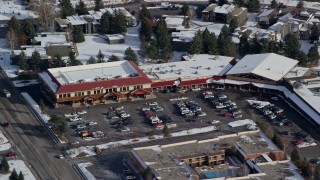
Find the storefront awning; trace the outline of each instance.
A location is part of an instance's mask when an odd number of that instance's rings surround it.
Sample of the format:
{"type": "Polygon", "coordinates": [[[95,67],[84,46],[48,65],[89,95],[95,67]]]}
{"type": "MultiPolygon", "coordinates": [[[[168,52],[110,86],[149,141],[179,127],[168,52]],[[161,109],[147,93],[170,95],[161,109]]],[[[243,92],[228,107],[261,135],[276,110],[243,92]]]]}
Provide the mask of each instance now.
{"type": "Polygon", "coordinates": [[[137,91],[133,93],[136,95],[144,95],[146,93],[142,91],[137,91]]]}

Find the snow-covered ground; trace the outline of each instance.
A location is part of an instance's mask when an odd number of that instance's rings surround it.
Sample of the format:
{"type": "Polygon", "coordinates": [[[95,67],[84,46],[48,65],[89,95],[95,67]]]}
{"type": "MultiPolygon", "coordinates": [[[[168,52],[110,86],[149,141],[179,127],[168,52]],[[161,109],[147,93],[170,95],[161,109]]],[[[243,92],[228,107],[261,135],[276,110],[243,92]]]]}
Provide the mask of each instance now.
{"type": "Polygon", "coordinates": [[[88,180],[93,180],[97,179],[85,168],[90,166],[94,165],[93,164],[89,162],[87,163],[81,163],[77,164],[77,165],[81,172],[86,178],[88,180]]]}
{"type": "MultiPolygon", "coordinates": [[[[24,177],[25,180],[36,180],[35,176],[34,176],[30,170],[22,160],[8,160],[8,163],[10,167],[10,171],[14,171],[12,170],[15,169],[19,175],[20,171],[23,173],[24,177]]],[[[7,173],[9,174],[0,174],[0,179],[3,180],[8,180],[11,173],[7,173]]]]}
{"type": "Polygon", "coordinates": [[[314,46],[314,44],[311,44],[309,40],[299,40],[299,41],[301,45],[300,50],[301,50],[306,54],[308,54],[310,48],[314,46]]]}
{"type": "MultiPolygon", "coordinates": [[[[111,5],[122,4],[131,2],[131,0],[102,0],[105,6],[106,5],[111,5]]],[[[93,7],[94,7],[95,3],[95,1],[93,0],[82,0],[86,5],[88,8],[93,7]]],[[[75,5],[79,3],[80,0],[71,0],[71,2],[75,8],[75,5]]],[[[59,2],[58,0],[55,1],[59,2]]]]}
{"type": "MultiPolygon", "coordinates": [[[[125,145],[143,142],[149,141],[157,139],[162,139],[164,135],[155,135],[153,139],[151,139],[148,137],[144,137],[132,139],[124,140],[97,145],[98,149],[106,149],[123,145],[125,145]]],[[[218,129],[214,126],[208,126],[208,127],[189,129],[191,130],[185,130],[177,132],[171,133],[172,137],[178,137],[182,136],[198,134],[203,133],[212,132],[217,130],[218,129]]],[[[82,146],[82,147],[66,150],[67,154],[72,158],[77,158],[80,153],[84,153],[82,155],[85,157],[97,155],[96,154],[94,150],[94,146],[85,146],[87,147],[82,146]]]]}
{"type": "Polygon", "coordinates": [[[40,83],[37,81],[39,80],[19,80],[15,81],[12,81],[13,85],[16,87],[21,87],[28,86],[40,83]]]}
{"type": "Polygon", "coordinates": [[[4,134],[0,131],[0,151],[5,151],[10,149],[11,147],[11,143],[10,145],[9,141],[4,134]]]}
{"type": "Polygon", "coordinates": [[[32,108],[40,115],[42,120],[46,123],[50,120],[50,116],[42,112],[40,107],[39,106],[28,93],[24,92],[21,93],[21,94],[32,108]]]}
{"type": "Polygon", "coordinates": [[[21,4],[21,0],[9,0],[11,1],[5,0],[0,0],[0,20],[2,21],[6,20],[10,20],[12,16],[15,16],[18,20],[30,19],[38,17],[35,13],[29,10],[28,10],[27,6],[25,6],[21,4]]]}
{"type": "MultiPolygon", "coordinates": [[[[194,1],[190,0],[170,0],[170,2],[182,2],[180,3],[187,2],[208,2],[205,0],[192,0],[194,1]]],[[[145,2],[163,2],[163,0],[145,0],[145,2]]]]}
{"type": "Polygon", "coordinates": [[[1,49],[0,50],[0,65],[1,67],[5,72],[8,77],[11,78],[17,77],[17,76],[16,72],[20,71],[20,70],[19,66],[15,65],[11,65],[10,52],[9,50],[1,49]]]}
{"type": "Polygon", "coordinates": [[[123,59],[124,55],[124,51],[129,47],[130,47],[136,52],[136,54],[139,49],[140,45],[140,41],[138,36],[138,32],[139,26],[134,26],[136,27],[131,27],[127,28],[127,32],[125,36],[125,43],[123,44],[111,44],[113,45],[108,44],[106,40],[96,35],[89,35],[85,36],[85,42],[77,44],[77,49],[80,55],[76,58],[80,60],[81,60],[84,65],[87,61],[91,56],[96,57],[100,49],[105,56],[104,60],[105,58],[106,62],[107,60],[112,54],[117,56],[122,59],[123,59]]]}

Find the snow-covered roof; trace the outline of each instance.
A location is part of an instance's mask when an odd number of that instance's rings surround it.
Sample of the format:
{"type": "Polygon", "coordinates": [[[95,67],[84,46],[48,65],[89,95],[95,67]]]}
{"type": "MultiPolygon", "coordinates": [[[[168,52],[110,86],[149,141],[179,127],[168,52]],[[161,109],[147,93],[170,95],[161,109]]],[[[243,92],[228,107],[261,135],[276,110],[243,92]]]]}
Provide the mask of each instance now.
{"type": "Polygon", "coordinates": [[[110,40],[115,40],[124,39],[124,36],[121,34],[107,34],[106,37],[110,40]]]}
{"type": "Polygon", "coordinates": [[[227,74],[227,75],[238,74],[247,74],[252,73],[271,80],[277,81],[281,80],[284,76],[298,64],[298,61],[279,55],[272,53],[267,53],[263,54],[247,55],[240,60],[227,74]]]}
{"type": "Polygon", "coordinates": [[[47,43],[68,43],[66,39],[66,33],[45,33],[47,34],[41,33],[41,35],[39,34],[38,36],[34,37],[35,41],[37,42],[41,42],[41,47],[45,47],[49,44],[47,43]]]}
{"type": "Polygon", "coordinates": [[[101,79],[117,79],[132,76],[138,73],[138,71],[133,67],[131,65],[128,61],[117,61],[115,62],[101,63],[86,65],[74,66],[68,67],[56,68],[48,69],[52,76],[54,76],[57,81],[62,85],[73,84],[81,82],[90,82],[95,81],[101,79]]]}
{"type": "Polygon", "coordinates": [[[187,18],[189,17],[185,16],[187,17],[183,16],[179,16],[175,15],[171,16],[166,15],[162,16],[165,17],[165,20],[168,28],[174,28],[178,26],[182,25],[183,21],[187,18]]]}
{"type": "Polygon", "coordinates": [[[265,10],[256,17],[260,17],[258,18],[263,17],[264,17],[269,15],[275,10],[271,9],[269,10],[265,10]]]}
{"type": "Polygon", "coordinates": [[[285,77],[286,78],[293,78],[305,76],[303,75],[311,68],[301,67],[296,67],[290,71],[285,77]]]}
{"type": "Polygon", "coordinates": [[[75,16],[68,16],[66,17],[69,22],[73,25],[83,25],[88,23],[82,16],[78,16],[74,15],[75,16]]]}
{"type": "Polygon", "coordinates": [[[27,6],[22,5],[20,1],[10,1],[0,0],[0,20],[10,20],[14,15],[17,19],[21,20],[37,18],[38,16],[33,12],[29,10],[27,10],[27,6]]]}
{"type": "Polygon", "coordinates": [[[268,30],[272,30],[276,32],[280,32],[281,31],[284,24],[283,22],[278,22],[276,23],[271,26],[270,26],[268,30]]]}
{"type": "Polygon", "coordinates": [[[288,13],[284,15],[279,18],[279,21],[286,23],[290,20],[289,19],[293,17],[291,13],[288,13]]]}
{"type": "Polygon", "coordinates": [[[179,78],[184,79],[194,79],[202,77],[208,77],[216,75],[223,76],[232,66],[229,62],[235,58],[231,57],[203,54],[197,54],[199,55],[185,56],[184,57],[187,61],[174,62],[162,64],[155,64],[143,65],[139,66],[143,71],[150,79],[155,81],[160,80],[170,80],[179,78]]]}
{"type": "Polygon", "coordinates": [[[235,6],[231,4],[230,5],[228,4],[223,4],[225,5],[215,7],[214,12],[214,13],[227,14],[231,12],[235,9],[235,6]]]}

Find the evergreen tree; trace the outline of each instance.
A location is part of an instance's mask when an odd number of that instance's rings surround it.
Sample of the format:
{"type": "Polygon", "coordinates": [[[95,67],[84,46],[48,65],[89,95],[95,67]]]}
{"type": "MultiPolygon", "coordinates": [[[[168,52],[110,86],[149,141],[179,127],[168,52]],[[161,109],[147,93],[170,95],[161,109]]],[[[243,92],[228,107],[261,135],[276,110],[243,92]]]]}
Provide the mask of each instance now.
{"type": "Polygon", "coordinates": [[[307,66],[308,62],[308,57],[303,51],[299,51],[298,54],[297,60],[298,60],[300,65],[305,66],[307,66]]]}
{"type": "Polygon", "coordinates": [[[288,58],[296,59],[298,56],[300,49],[300,44],[298,39],[294,34],[291,33],[287,34],[284,38],[284,52],[285,56],[290,57],[288,58]]]}
{"type": "Polygon", "coordinates": [[[20,34],[20,30],[21,26],[20,28],[20,23],[15,16],[12,16],[10,20],[9,20],[7,24],[8,28],[8,29],[12,29],[17,35],[20,34]]]}
{"type": "Polygon", "coordinates": [[[124,55],[124,59],[126,60],[135,62],[137,65],[138,59],[138,58],[136,54],[131,48],[132,47],[129,47],[125,50],[124,55]]]}
{"type": "Polygon", "coordinates": [[[73,66],[82,65],[81,61],[77,60],[75,56],[75,53],[73,51],[69,51],[69,59],[68,64],[69,66],[73,66]]]}
{"type": "Polygon", "coordinates": [[[18,175],[15,169],[13,169],[13,170],[10,176],[9,175],[9,180],[18,180],[18,175]]]}
{"type": "Polygon", "coordinates": [[[96,62],[96,60],[92,55],[87,62],[87,64],[95,64],[96,62]]]}
{"type": "Polygon", "coordinates": [[[109,58],[108,61],[109,62],[111,62],[120,61],[119,57],[116,56],[112,54],[109,58]]]}
{"type": "Polygon", "coordinates": [[[236,18],[232,18],[230,21],[229,26],[230,33],[233,33],[234,31],[238,26],[238,22],[236,18]]]}
{"type": "Polygon", "coordinates": [[[319,180],[320,178],[320,164],[318,164],[315,169],[313,175],[313,180],[319,180]]]}
{"type": "Polygon", "coordinates": [[[304,4],[302,0],[299,0],[298,4],[297,5],[296,7],[300,12],[303,8],[304,4]]]}
{"type": "Polygon", "coordinates": [[[149,41],[151,40],[152,32],[152,28],[150,24],[150,20],[148,18],[144,18],[143,20],[142,18],[141,25],[141,26],[139,30],[139,35],[141,40],[144,41],[149,41]]]}
{"type": "Polygon", "coordinates": [[[23,26],[22,30],[24,35],[28,38],[31,39],[35,37],[36,36],[36,32],[35,31],[34,26],[30,21],[26,21],[23,25],[23,26]]]}
{"type": "Polygon", "coordinates": [[[0,165],[0,173],[5,174],[9,173],[10,166],[9,165],[5,157],[3,157],[1,162],[0,165]]]}
{"type": "Polygon", "coordinates": [[[77,26],[75,26],[73,30],[73,38],[74,42],[79,43],[84,42],[85,40],[83,31],[81,27],[77,26]]]}
{"type": "Polygon", "coordinates": [[[157,44],[154,40],[153,42],[151,42],[149,47],[148,48],[148,52],[147,50],[149,58],[154,60],[159,59],[159,53],[157,44]]]}
{"type": "Polygon", "coordinates": [[[164,19],[160,19],[162,20],[159,20],[155,29],[155,34],[158,44],[159,48],[163,49],[167,42],[165,41],[167,41],[168,33],[166,21],[164,19]]]}
{"type": "Polygon", "coordinates": [[[278,53],[279,51],[279,46],[277,42],[275,41],[270,41],[266,43],[267,47],[267,52],[270,53],[278,53]]]}
{"type": "Polygon", "coordinates": [[[202,36],[203,52],[205,53],[212,54],[210,55],[218,54],[217,41],[216,37],[214,33],[210,33],[207,28],[203,31],[202,36]]]}
{"type": "Polygon", "coordinates": [[[249,12],[258,12],[260,7],[260,3],[259,0],[248,0],[246,6],[247,7],[249,12]]]}
{"type": "Polygon", "coordinates": [[[315,24],[313,24],[310,30],[311,30],[310,37],[308,38],[312,41],[314,41],[318,42],[319,41],[320,31],[319,27],[315,24]]]}
{"type": "Polygon", "coordinates": [[[148,56],[148,43],[144,41],[141,41],[140,47],[139,54],[142,58],[144,58],[148,56]]]}
{"type": "Polygon", "coordinates": [[[18,64],[20,68],[20,69],[25,70],[26,70],[28,69],[28,65],[26,56],[24,52],[25,51],[21,51],[21,52],[18,57],[18,64]]]}
{"type": "Polygon", "coordinates": [[[218,0],[209,0],[209,4],[211,4],[215,3],[216,5],[217,1],[218,0]]]}
{"type": "Polygon", "coordinates": [[[38,51],[35,50],[32,54],[32,55],[28,63],[30,68],[32,68],[30,69],[36,72],[40,70],[41,57],[38,51]]]}
{"type": "Polygon", "coordinates": [[[192,54],[201,54],[203,51],[203,49],[202,34],[200,30],[197,32],[196,32],[195,36],[194,36],[190,46],[189,53],[192,54]]]}
{"type": "Polygon", "coordinates": [[[65,67],[66,65],[66,63],[62,59],[60,54],[56,54],[51,61],[50,67],[53,68],[61,67],[65,67]]]}
{"type": "Polygon", "coordinates": [[[143,4],[140,9],[139,14],[139,20],[141,21],[145,18],[152,20],[153,19],[150,12],[144,4],[143,4]]]}
{"type": "Polygon", "coordinates": [[[234,1],[236,5],[240,7],[244,7],[245,5],[245,4],[244,0],[236,0],[234,1]]]}
{"type": "Polygon", "coordinates": [[[20,170],[20,172],[17,179],[20,180],[24,180],[24,176],[22,172],[20,170]]]}
{"type": "Polygon", "coordinates": [[[244,55],[250,54],[251,50],[250,43],[248,41],[248,35],[244,33],[240,38],[239,47],[239,53],[241,57],[246,56],[244,55]]]}
{"type": "Polygon", "coordinates": [[[299,160],[300,160],[300,158],[299,153],[297,149],[293,149],[293,151],[291,153],[291,161],[295,163],[299,160]]]}
{"type": "Polygon", "coordinates": [[[98,11],[103,8],[103,1],[101,0],[95,0],[95,5],[94,10],[97,11],[98,11]]]}
{"type": "Polygon", "coordinates": [[[79,0],[81,1],[76,5],[76,9],[75,10],[78,15],[84,15],[88,14],[88,10],[85,3],[84,4],[83,0],[79,0]]]}
{"type": "Polygon", "coordinates": [[[257,38],[256,37],[254,38],[253,39],[251,43],[251,48],[250,48],[252,53],[255,54],[257,54],[262,53],[263,45],[259,42],[257,38]]]}
{"type": "Polygon", "coordinates": [[[233,44],[232,38],[231,36],[227,36],[223,49],[224,49],[223,52],[223,54],[222,55],[234,57],[236,56],[236,46],[234,42],[233,44]]]}
{"type": "Polygon", "coordinates": [[[228,3],[228,1],[226,0],[218,0],[218,5],[221,6],[228,3]]]}
{"type": "Polygon", "coordinates": [[[305,158],[302,163],[301,172],[302,176],[306,178],[307,179],[309,179],[312,175],[312,171],[310,165],[307,160],[306,158],[305,158]]]}
{"type": "Polygon", "coordinates": [[[148,165],[144,172],[144,179],[147,180],[152,180],[152,170],[148,165]]]}
{"type": "Polygon", "coordinates": [[[127,31],[126,26],[127,23],[125,15],[120,11],[115,11],[113,15],[112,16],[110,24],[110,33],[114,34],[118,34],[125,33],[127,31]]]}
{"type": "Polygon", "coordinates": [[[318,47],[316,43],[314,46],[309,49],[308,56],[308,61],[311,63],[317,64],[319,59],[320,59],[319,53],[318,51],[318,47]]]}
{"type": "Polygon", "coordinates": [[[276,8],[278,4],[276,0],[272,0],[271,3],[270,8],[275,9],[276,8]]]}
{"type": "Polygon", "coordinates": [[[105,62],[104,58],[105,56],[99,48],[99,51],[97,55],[96,56],[97,59],[96,63],[104,63],[105,62]]]}
{"type": "Polygon", "coordinates": [[[179,14],[179,15],[188,16],[189,16],[190,12],[190,8],[188,4],[184,3],[179,14]]]}
{"type": "Polygon", "coordinates": [[[71,16],[75,14],[75,10],[72,5],[70,1],[71,0],[63,0],[59,1],[62,3],[60,3],[61,9],[61,14],[62,18],[66,18],[67,16],[71,16]]]}
{"type": "Polygon", "coordinates": [[[166,43],[162,49],[160,49],[160,56],[163,61],[166,62],[172,57],[172,49],[171,42],[168,36],[166,42],[166,43]]]}
{"type": "Polygon", "coordinates": [[[109,31],[110,25],[110,20],[112,15],[107,11],[101,16],[100,23],[100,25],[98,29],[98,32],[101,34],[108,34],[110,30],[109,31]]]}
{"type": "Polygon", "coordinates": [[[218,38],[218,41],[217,45],[218,43],[219,53],[221,55],[226,55],[230,53],[233,54],[233,49],[236,50],[235,45],[232,41],[232,39],[230,35],[230,31],[228,27],[225,24],[222,28],[218,38]],[[232,52],[227,52],[228,49],[232,49],[232,52]],[[230,45],[230,47],[226,47],[228,46],[230,45]],[[226,41],[228,40],[229,42],[226,41]],[[231,38],[228,38],[229,37],[231,38]]]}

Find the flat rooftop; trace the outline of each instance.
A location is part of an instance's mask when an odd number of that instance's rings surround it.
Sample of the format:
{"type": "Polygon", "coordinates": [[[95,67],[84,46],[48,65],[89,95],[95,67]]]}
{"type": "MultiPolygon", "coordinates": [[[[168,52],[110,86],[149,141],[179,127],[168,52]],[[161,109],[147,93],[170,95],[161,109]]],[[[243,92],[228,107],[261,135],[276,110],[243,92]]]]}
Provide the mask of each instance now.
{"type": "Polygon", "coordinates": [[[139,66],[142,70],[152,81],[165,80],[171,80],[179,78],[184,79],[192,79],[217,75],[220,76],[224,75],[228,70],[232,68],[232,66],[230,63],[234,58],[232,57],[203,54],[187,56],[183,57],[188,61],[183,61],[167,63],[163,64],[153,64],[143,65],[139,66]]]}
{"type": "Polygon", "coordinates": [[[35,41],[40,42],[41,42],[41,47],[45,47],[51,43],[54,44],[67,44],[65,43],[71,44],[67,41],[66,37],[66,33],[41,33],[43,34],[38,34],[35,38],[34,36],[35,41]]]}
{"type": "Polygon", "coordinates": [[[263,163],[259,163],[258,165],[261,170],[267,175],[263,176],[259,176],[259,179],[265,180],[269,180],[271,179],[275,180],[290,179],[294,179],[296,180],[303,179],[298,173],[296,167],[293,166],[292,163],[284,161],[279,162],[263,163]]]}
{"type": "Polygon", "coordinates": [[[304,76],[307,71],[309,71],[310,68],[302,67],[296,67],[290,71],[284,78],[295,78],[304,76]]]}
{"type": "Polygon", "coordinates": [[[95,64],[75,66],[49,69],[48,70],[55,78],[61,85],[74,84],[82,82],[93,82],[100,79],[103,80],[115,79],[119,79],[132,76],[137,76],[139,75],[137,70],[133,67],[132,67],[130,63],[126,61],[116,61],[118,62],[99,63],[95,64]]]}

